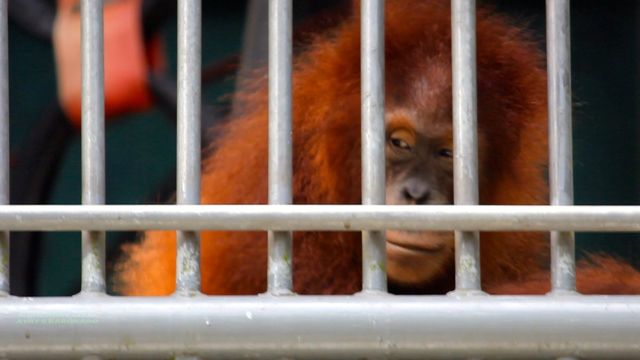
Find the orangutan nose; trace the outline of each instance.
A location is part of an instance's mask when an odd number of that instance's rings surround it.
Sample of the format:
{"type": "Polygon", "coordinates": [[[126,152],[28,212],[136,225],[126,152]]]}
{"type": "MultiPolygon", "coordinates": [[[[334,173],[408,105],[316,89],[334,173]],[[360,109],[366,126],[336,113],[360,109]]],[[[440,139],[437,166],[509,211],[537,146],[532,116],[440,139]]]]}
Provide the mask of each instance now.
{"type": "Polygon", "coordinates": [[[409,180],[404,186],[402,190],[402,194],[405,200],[411,203],[411,204],[420,205],[426,204],[430,198],[430,190],[429,186],[426,182],[422,181],[414,180],[409,180]]]}

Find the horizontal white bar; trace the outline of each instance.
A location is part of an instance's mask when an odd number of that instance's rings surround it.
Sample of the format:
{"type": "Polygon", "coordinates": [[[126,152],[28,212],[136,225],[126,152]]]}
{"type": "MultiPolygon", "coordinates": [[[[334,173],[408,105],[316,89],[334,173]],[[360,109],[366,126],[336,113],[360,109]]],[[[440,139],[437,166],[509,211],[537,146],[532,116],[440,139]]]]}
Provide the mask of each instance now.
{"type": "Polygon", "coordinates": [[[349,205],[121,205],[0,205],[0,229],[14,231],[42,230],[46,231],[103,230],[144,230],[148,229],[211,230],[294,230],[357,231],[374,229],[507,231],[511,230],[534,231],[615,231],[640,232],[640,206],[467,206],[463,205],[421,206],[349,205]]]}
{"type": "Polygon", "coordinates": [[[212,358],[257,358],[336,359],[382,358],[399,359],[450,358],[532,358],[574,356],[582,358],[640,358],[640,297],[624,296],[587,296],[471,297],[378,295],[374,296],[340,296],[318,297],[292,296],[277,298],[266,296],[240,297],[196,297],[132,298],[97,296],[81,298],[0,298],[0,356],[12,359],[50,359],[79,358],[89,353],[109,358],[168,358],[182,354],[212,358]]]}

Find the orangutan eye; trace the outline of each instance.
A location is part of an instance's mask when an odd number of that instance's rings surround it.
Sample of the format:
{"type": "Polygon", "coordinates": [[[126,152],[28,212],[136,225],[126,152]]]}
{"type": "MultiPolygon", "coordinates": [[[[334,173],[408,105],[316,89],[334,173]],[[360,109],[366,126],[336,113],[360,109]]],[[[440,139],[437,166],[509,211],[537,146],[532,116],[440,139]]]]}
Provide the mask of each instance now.
{"type": "Polygon", "coordinates": [[[450,149],[441,149],[438,151],[438,155],[445,158],[452,158],[453,156],[453,151],[450,149]]]}
{"type": "Polygon", "coordinates": [[[406,150],[410,150],[411,148],[407,142],[401,139],[397,138],[391,138],[390,143],[395,147],[406,150]]]}

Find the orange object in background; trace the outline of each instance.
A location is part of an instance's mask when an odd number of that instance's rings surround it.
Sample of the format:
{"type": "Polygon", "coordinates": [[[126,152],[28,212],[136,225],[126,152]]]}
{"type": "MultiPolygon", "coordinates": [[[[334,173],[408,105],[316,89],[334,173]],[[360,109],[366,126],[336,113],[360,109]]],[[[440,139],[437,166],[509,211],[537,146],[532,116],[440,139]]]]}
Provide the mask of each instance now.
{"type": "MultiPolygon", "coordinates": [[[[152,105],[152,97],[147,85],[147,79],[149,71],[149,60],[143,37],[141,17],[141,0],[120,0],[116,1],[104,1],[104,44],[105,112],[106,118],[120,114],[143,110],[152,105]]],[[[60,105],[72,124],[79,128],[81,123],[81,97],[82,93],[81,78],[81,21],[79,0],[57,0],[58,8],[53,30],[53,41],[56,63],[58,94],[60,105]]],[[[155,43],[156,53],[159,46],[155,43]]]]}

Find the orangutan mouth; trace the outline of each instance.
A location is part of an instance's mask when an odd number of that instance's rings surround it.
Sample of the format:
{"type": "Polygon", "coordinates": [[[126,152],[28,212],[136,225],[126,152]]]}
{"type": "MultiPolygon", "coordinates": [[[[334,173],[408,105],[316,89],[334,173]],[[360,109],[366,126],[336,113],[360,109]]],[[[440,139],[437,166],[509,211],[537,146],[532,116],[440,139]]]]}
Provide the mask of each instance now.
{"type": "Polygon", "coordinates": [[[430,247],[421,246],[413,244],[404,244],[388,240],[387,239],[387,243],[392,245],[392,246],[415,252],[430,253],[436,253],[442,251],[445,247],[444,243],[436,246],[430,247]]]}

